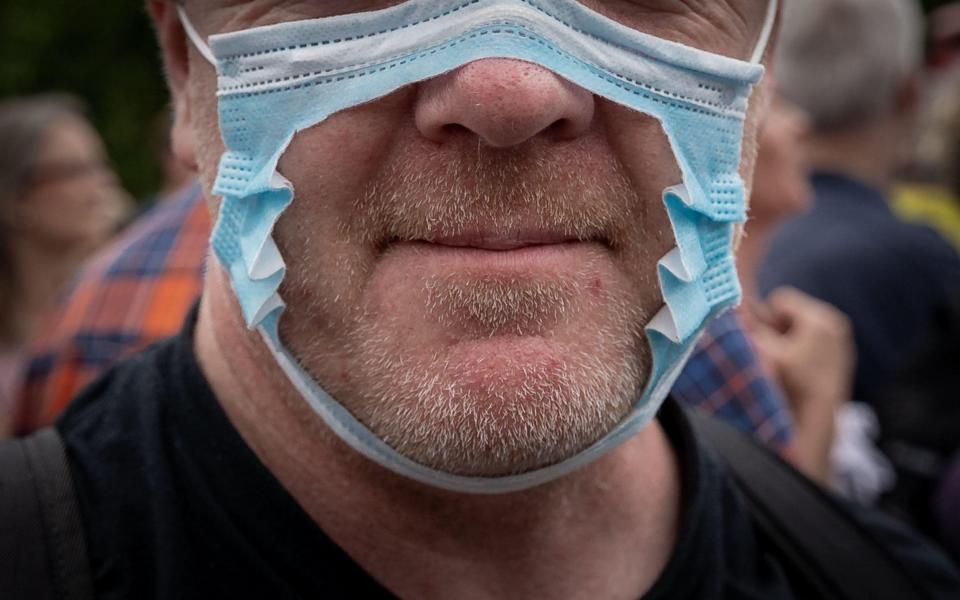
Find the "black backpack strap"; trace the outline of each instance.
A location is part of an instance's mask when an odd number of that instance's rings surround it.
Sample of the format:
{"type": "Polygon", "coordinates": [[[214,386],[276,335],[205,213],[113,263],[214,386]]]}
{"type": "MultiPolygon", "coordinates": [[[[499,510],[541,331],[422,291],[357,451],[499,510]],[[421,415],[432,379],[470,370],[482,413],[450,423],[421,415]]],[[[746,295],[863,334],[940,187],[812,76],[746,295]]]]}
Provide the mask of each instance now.
{"type": "Polygon", "coordinates": [[[706,441],[724,460],[753,518],[764,534],[772,540],[785,560],[822,598],[886,600],[903,600],[927,597],[922,587],[884,546],[837,501],[774,454],[734,428],[713,418],[698,414],[689,414],[699,439],[706,441]]]}
{"type": "Polygon", "coordinates": [[[93,597],[93,588],[82,523],[63,444],[55,429],[49,427],[23,439],[6,440],[0,443],[0,587],[4,599],[73,600],[87,600],[93,597]]]}

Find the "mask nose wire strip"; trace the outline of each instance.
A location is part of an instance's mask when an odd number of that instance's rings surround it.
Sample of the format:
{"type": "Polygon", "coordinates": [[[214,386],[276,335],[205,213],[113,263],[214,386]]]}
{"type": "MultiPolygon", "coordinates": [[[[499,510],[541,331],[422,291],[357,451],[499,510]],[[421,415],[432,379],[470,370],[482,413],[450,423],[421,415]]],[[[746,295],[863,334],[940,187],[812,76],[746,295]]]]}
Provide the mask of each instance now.
{"type": "Polygon", "coordinates": [[[217,62],[209,46],[203,40],[192,24],[183,7],[178,4],[177,9],[182,24],[187,35],[199,53],[212,65],[216,68],[217,62]]]}
{"type": "Polygon", "coordinates": [[[776,16],[778,12],[779,0],[770,0],[764,24],[752,57],[750,62],[757,63],[761,62],[770,40],[776,20],[776,16]]]}

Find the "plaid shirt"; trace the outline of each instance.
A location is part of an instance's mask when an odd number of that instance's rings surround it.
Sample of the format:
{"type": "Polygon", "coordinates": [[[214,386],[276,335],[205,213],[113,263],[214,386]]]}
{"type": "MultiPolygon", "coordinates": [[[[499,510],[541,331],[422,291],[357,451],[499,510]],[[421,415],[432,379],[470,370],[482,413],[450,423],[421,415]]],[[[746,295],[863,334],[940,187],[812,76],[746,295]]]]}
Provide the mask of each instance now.
{"type": "Polygon", "coordinates": [[[211,223],[208,209],[198,186],[193,186],[189,190],[154,207],[117,240],[95,256],[75,281],[67,301],[49,321],[31,346],[23,386],[15,407],[12,428],[15,433],[26,433],[52,423],[76,393],[119,359],[179,331],[185,315],[200,293],[211,223]]]}
{"type": "Polygon", "coordinates": [[[792,422],[786,400],[778,386],[766,374],[759,362],[755,349],[744,331],[739,318],[733,310],[718,318],[709,326],[674,386],[672,393],[674,397],[687,405],[710,413],[745,432],[753,434],[763,443],[782,453],[788,452],[792,439],[792,422]]]}
{"type": "MultiPolygon", "coordinates": [[[[197,186],[180,197],[157,206],[112,245],[98,255],[82,273],[67,302],[33,346],[13,430],[23,434],[52,423],[78,391],[113,363],[159,339],[178,333],[184,317],[200,292],[211,221],[197,186]]],[[[707,333],[674,389],[674,396],[690,405],[714,413],[780,450],[789,440],[789,422],[784,401],[773,384],[765,377],[735,315],[723,316],[707,333]]]]}

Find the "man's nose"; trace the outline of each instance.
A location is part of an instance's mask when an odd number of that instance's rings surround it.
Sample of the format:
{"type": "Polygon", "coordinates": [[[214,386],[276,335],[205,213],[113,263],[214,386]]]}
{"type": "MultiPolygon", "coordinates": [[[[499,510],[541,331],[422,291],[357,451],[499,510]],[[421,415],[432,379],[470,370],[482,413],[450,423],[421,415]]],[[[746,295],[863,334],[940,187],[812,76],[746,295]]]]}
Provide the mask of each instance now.
{"type": "Polygon", "coordinates": [[[425,137],[441,144],[467,133],[475,135],[484,143],[497,148],[517,146],[539,135],[545,135],[556,141],[573,139],[583,134],[590,126],[593,119],[595,106],[592,94],[540,66],[514,59],[482,59],[422,84],[415,113],[417,127],[425,137]]]}

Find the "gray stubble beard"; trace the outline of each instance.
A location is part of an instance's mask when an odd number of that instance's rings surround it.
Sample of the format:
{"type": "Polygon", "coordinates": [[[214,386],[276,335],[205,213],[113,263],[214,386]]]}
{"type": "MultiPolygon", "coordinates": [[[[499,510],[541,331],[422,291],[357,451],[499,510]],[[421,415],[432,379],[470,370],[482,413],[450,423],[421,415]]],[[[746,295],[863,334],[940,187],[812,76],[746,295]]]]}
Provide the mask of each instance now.
{"type": "MultiPolygon", "coordinates": [[[[428,355],[416,356],[394,332],[401,330],[357,305],[336,326],[346,341],[333,349],[316,340],[318,333],[304,315],[330,313],[330,303],[342,303],[339,297],[316,300],[313,307],[296,307],[300,318],[282,326],[282,334],[303,366],[362,423],[397,452],[421,464],[452,474],[472,476],[500,476],[525,472],[562,461],[591,445],[621,422],[639,398],[651,368],[651,358],[643,327],[649,319],[639,300],[626,291],[619,298],[607,298],[604,321],[591,331],[582,322],[584,343],[558,343],[557,360],[503,363],[498,377],[474,361],[458,361],[455,346],[436,349],[428,355]],[[326,386],[323,374],[331,375],[324,365],[332,351],[349,369],[350,387],[326,386]]],[[[421,291],[438,324],[461,327],[469,341],[500,336],[537,337],[553,344],[553,326],[571,321],[588,309],[582,276],[540,280],[448,278],[428,280],[421,291]]],[[[357,202],[358,219],[341,227],[343,238],[367,242],[370,231],[385,227],[411,238],[439,221],[452,231],[462,231],[484,203],[507,225],[513,207],[503,199],[510,182],[497,180],[490,197],[476,197],[458,185],[447,191],[442,181],[430,182],[407,179],[376,187],[357,202]],[[436,215],[415,205],[405,209],[403,191],[442,190],[435,197],[452,197],[436,215]]],[[[523,199],[546,224],[563,223],[563,229],[574,233],[595,231],[608,222],[626,223],[631,215],[617,209],[626,203],[640,201],[622,181],[594,191],[600,204],[595,211],[568,214],[544,203],[563,201],[520,188],[523,199]]],[[[310,288],[312,283],[291,271],[292,284],[310,288]]],[[[369,270],[350,267],[356,280],[369,270]]]]}
{"type": "MultiPolygon", "coordinates": [[[[425,356],[416,356],[394,334],[398,329],[359,311],[342,354],[349,357],[351,381],[359,385],[338,397],[348,410],[377,436],[401,454],[421,464],[452,474],[475,476],[500,476],[525,472],[562,461],[592,444],[620,423],[639,398],[649,370],[650,356],[642,325],[648,319],[639,308],[625,301],[608,302],[609,319],[582,344],[558,343],[558,359],[508,361],[492,357],[496,368],[475,360],[459,360],[456,346],[440,348],[425,356]]],[[[439,312],[439,321],[469,313],[480,326],[493,328],[460,343],[486,342],[499,338],[542,338],[545,343],[552,343],[552,327],[589,309],[578,305],[579,285],[574,282],[515,284],[510,297],[524,300],[513,310],[503,300],[503,283],[492,286],[479,281],[472,290],[462,282],[425,291],[430,309],[439,312]]],[[[319,349],[308,344],[299,348],[298,356],[308,369],[324,359],[319,349]]]]}

